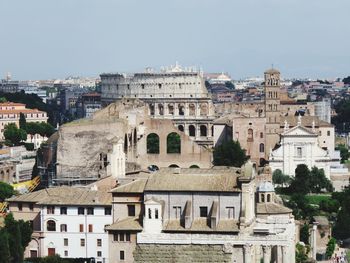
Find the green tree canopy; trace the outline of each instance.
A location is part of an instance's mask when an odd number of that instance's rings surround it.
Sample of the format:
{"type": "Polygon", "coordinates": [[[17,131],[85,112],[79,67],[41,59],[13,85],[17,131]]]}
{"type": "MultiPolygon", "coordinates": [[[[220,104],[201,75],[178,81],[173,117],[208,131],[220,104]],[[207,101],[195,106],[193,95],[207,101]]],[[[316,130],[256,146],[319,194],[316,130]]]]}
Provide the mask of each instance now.
{"type": "Polygon", "coordinates": [[[14,188],[10,185],[4,182],[1,182],[0,180],[0,202],[3,202],[5,199],[10,197],[14,195],[15,193],[14,188]]]}
{"type": "Polygon", "coordinates": [[[248,159],[248,158],[245,153],[245,150],[242,149],[239,142],[237,141],[227,141],[216,147],[215,146],[214,153],[214,165],[221,166],[226,166],[241,167],[248,159]]]}
{"type": "Polygon", "coordinates": [[[334,193],[332,194],[332,198],[336,199],[340,204],[340,209],[337,215],[335,225],[333,231],[334,236],[338,239],[342,239],[349,238],[350,236],[350,226],[349,222],[350,214],[350,189],[346,188],[343,192],[338,193],[334,193]]]}
{"type": "Polygon", "coordinates": [[[8,102],[6,101],[8,100],[4,97],[0,97],[0,103],[8,102]]]}
{"type": "Polygon", "coordinates": [[[341,161],[343,163],[349,159],[350,155],[348,148],[343,144],[341,144],[337,146],[336,149],[340,151],[341,161]]]}
{"type": "Polygon", "coordinates": [[[4,135],[5,139],[13,145],[16,146],[20,145],[20,142],[27,139],[27,134],[24,130],[17,128],[16,124],[14,123],[10,123],[6,125],[5,126],[4,131],[4,135]]]}
{"type": "Polygon", "coordinates": [[[19,128],[25,130],[26,130],[26,120],[25,116],[21,111],[19,121],[19,128]]]}
{"type": "Polygon", "coordinates": [[[283,186],[290,183],[291,181],[291,177],[282,173],[283,172],[279,169],[277,169],[273,172],[272,177],[272,179],[274,184],[281,185],[283,186]]]}

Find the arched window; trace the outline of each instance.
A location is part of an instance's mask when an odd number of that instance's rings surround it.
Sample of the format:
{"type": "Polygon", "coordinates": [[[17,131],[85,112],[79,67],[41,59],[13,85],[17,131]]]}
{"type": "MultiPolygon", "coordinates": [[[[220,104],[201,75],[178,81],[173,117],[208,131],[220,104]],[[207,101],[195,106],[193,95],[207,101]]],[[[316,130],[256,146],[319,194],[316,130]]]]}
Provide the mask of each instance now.
{"type": "Polygon", "coordinates": [[[189,168],[197,169],[200,168],[198,165],[191,165],[189,168]]]}
{"type": "Polygon", "coordinates": [[[204,116],[208,115],[208,105],[206,103],[202,103],[200,106],[200,116],[204,116]]]}
{"type": "Polygon", "coordinates": [[[154,104],[151,104],[149,105],[150,115],[155,115],[155,109],[154,104]]]}
{"type": "Polygon", "coordinates": [[[191,137],[195,137],[196,135],[196,130],[194,125],[190,125],[189,128],[189,136],[191,137]]]}
{"type": "Polygon", "coordinates": [[[261,194],[261,202],[265,202],[265,195],[263,194],[261,194]]]}
{"type": "Polygon", "coordinates": [[[47,222],[47,231],[56,231],[56,225],[55,221],[51,220],[50,220],[48,221],[47,222]]]}
{"type": "Polygon", "coordinates": [[[179,115],[183,116],[185,113],[184,109],[184,105],[183,104],[179,104],[178,107],[179,115]]]}
{"type": "Polygon", "coordinates": [[[200,128],[200,136],[207,136],[207,127],[205,125],[201,125],[200,128]]]}
{"type": "Polygon", "coordinates": [[[267,194],[267,202],[271,202],[271,195],[269,194],[267,194]]]}
{"type": "Polygon", "coordinates": [[[191,104],[193,103],[189,104],[189,115],[191,116],[195,116],[195,110],[196,112],[195,108],[195,104],[191,104]]]}
{"type": "Polygon", "coordinates": [[[153,133],[152,133],[147,136],[147,153],[152,154],[159,154],[159,136],[157,134],[153,133]]]}
{"type": "Polygon", "coordinates": [[[181,153],[181,140],[180,135],[174,132],[172,133],[170,133],[167,137],[167,153],[181,153]]]}
{"type": "Polygon", "coordinates": [[[184,126],[182,125],[178,125],[178,129],[183,132],[184,132],[184,126]]]}
{"type": "Polygon", "coordinates": [[[264,145],[262,142],[259,146],[260,153],[264,153],[265,149],[264,151],[264,145]]]}
{"type": "Polygon", "coordinates": [[[65,224],[61,224],[60,227],[60,231],[63,232],[67,232],[67,225],[65,224]]]}
{"type": "Polygon", "coordinates": [[[171,164],[170,166],[169,164],[169,168],[179,168],[179,166],[175,164],[171,164]]]}
{"type": "Polygon", "coordinates": [[[175,114],[174,113],[174,105],[172,104],[168,104],[168,113],[171,115],[175,114]]]}
{"type": "Polygon", "coordinates": [[[248,135],[247,140],[248,142],[252,142],[253,140],[253,129],[248,129],[248,135]]]}
{"type": "Polygon", "coordinates": [[[163,104],[158,104],[158,109],[159,115],[164,115],[164,108],[163,104]]]}

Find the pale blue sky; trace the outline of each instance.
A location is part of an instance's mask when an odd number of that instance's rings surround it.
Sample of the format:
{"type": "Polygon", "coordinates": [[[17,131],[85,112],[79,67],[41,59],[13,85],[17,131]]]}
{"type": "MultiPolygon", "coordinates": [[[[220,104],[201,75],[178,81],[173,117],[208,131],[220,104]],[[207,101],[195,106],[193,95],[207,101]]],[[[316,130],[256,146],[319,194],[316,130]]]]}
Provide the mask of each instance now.
{"type": "Polygon", "coordinates": [[[350,0],[165,0],[0,0],[0,74],[2,78],[8,70],[17,79],[39,79],[64,77],[70,75],[96,76],[102,72],[113,72],[117,71],[130,72],[143,70],[147,66],[158,68],[163,65],[173,64],[177,61],[184,66],[194,65],[201,66],[207,72],[227,71],[235,78],[259,75],[273,63],[286,77],[341,77],[350,75],[350,0]]]}

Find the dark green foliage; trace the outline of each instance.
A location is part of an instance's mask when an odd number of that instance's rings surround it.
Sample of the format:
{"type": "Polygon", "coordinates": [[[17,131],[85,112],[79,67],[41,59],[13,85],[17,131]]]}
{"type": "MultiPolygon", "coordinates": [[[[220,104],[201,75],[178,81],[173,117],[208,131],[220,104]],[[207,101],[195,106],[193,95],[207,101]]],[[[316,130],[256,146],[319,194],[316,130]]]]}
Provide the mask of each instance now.
{"type": "Polygon", "coordinates": [[[230,81],[226,81],[228,82],[225,82],[225,86],[228,88],[233,90],[235,88],[234,84],[230,81]]]}
{"type": "Polygon", "coordinates": [[[214,153],[214,162],[213,160],[214,165],[219,166],[226,166],[241,167],[248,159],[248,158],[245,153],[245,150],[242,149],[239,142],[237,141],[227,141],[216,147],[215,146],[214,153]]]}
{"type": "Polygon", "coordinates": [[[326,254],[326,255],[328,259],[331,258],[331,257],[333,254],[335,250],[336,244],[336,240],[337,239],[331,238],[328,243],[327,245],[326,254]]]}
{"type": "Polygon", "coordinates": [[[39,123],[35,122],[28,122],[26,126],[26,132],[31,135],[39,134],[42,136],[50,137],[55,131],[54,127],[51,124],[43,122],[39,123]]]}
{"type": "Polygon", "coordinates": [[[310,249],[310,247],[308,246],[304,246],[298,243],[296,246],[296,251],[295,262],[298,263],[304,263],[308,261],[308,256],[310,249]]]}
{"type": "Polygon", "coordinates": [[[152,133],[147,136],[147,153],[154,154],[159,154],[159,136],[157,134],[153,133],[152,133]]]}
{"type": "Polygon", "coordinates": [[[20,145],[20,142],[27,139],[27,134],[24,130],[17,128],[16,124],[14,123],[10,123],[6,125],[5,124],[4,132],[4,136],[7,141],[11,143],[9,144],[16,146],[20,145]]]}
{"type": "Polygon", "coordinates": [[[300,164],[302,165],[298,165],[295,171],[295,177],[291,184],[290,183],[289,192],[292,193],[304,194],[313,193],[320,193],[323,191],[332,192],[333,188],[332,184],[329,179],[326,178],[323,169],[319,169],[316,167],[312,167],[311,172],[305,164],[300,164]]]}
{"type": "Polygon", "coordinates": [[[167,137],[167,153],[181,153],[181,140],[180,135],[174,132],[172,133],[170,133],[167,137]]]}
{"type": "Polygon", "coordinates": [[[26,221],[20,220],[18,221],[17,222],[20,230],[21,236],[21,244],[23,248],[26,248],[29,243],[31,240],[31,236],[33,231],[29,221],[26,221]]]}
{"type": "Polygon", "coordinates": [[[309,225],[305,223],[301,228],[300,231],[300,241],[304,242],[305,244],[309,244],[309,236],[310,238],[309,229],[309,225]]]}
{"type": "Polygon", "coordinates": [[[334,106],[337,114],[336,116],[332,118],[332,123],[336,126],[336,130],[344,132],[348,132],[350,129],[350,100],[348,99],[344,99],[334,106]]]}
{"type": "Polygon", "coordinates": [[[26,262],[31,263],[91,263],[95,262],[94,259],[88,258],[89,259],[83,258],[62,258],[58,255],[54,255],[56,256],[49,256],[42,258],[30,258],[26,259],[26,262]]]}
{"type": "Polygon", "coordinates": [[[19,128],[23,130],[26,130],[26,120],[25,116],[21,111],[19,121],[19,128]]]}
{"type": "Polygon", "coordinates": [[[4,182],[1,182],[0,180],[0,202],[3,202],[5,199],[10,197],[14,195],[15,193],[15,192],[12,186],[4,182]]]}
{"type": "Polygon", "coordinates": [[[8,233],[4,230],[6,229],[1,229],[0,232],[0,262],[3,263],[10,263],[10,259],[9,248],[8,233]]]}
{"type": "Polygon", "coordinates": [[[338,213],[333,231],[334,236],[338,239],[345,239],[350,237],[350,226],[349,222],[350,214],[350,190],[348,189],[347,189],[340,193],[333,193],[332,196],[335,199],[340,203],[340,209],[338,213]]]}
{"type": "Polygon", "coordinates": [[[22,245],[22,239],[19,225],[17,221],[15,221],[12,214],[10,214],[6,216],[5,221],[5,228],[9,238],[8,237],[9,245],[9,250],[11,257],[11,263],[22,263],[23,261],[23,257],[24,249],[22,245]]]}
{"type": "Polygon", "coordinates": [[[336,149],[340,151],[341,161],[343,163],[347,160],[349,159],[350,155],[348,148],[343,144],[341,144],[337,146],[336,149]]]}
{"type": "Polygon", "coordinates": [[[343,79],[344,84],[350,84],[350,76],[346,77],[343,79]]]}
{"type": "Polygon", "coordinates": [[[4,97],[0,97],[0,103],[8,102],[6,101],[8,100],[4,97]]]}
{"type": "Polygon", "coordinates": [[[297,220],[302,219],[310,219],[316,214],[317,210],[314,206],[310,205],[304,194],[293,194],[290,199],[286,204],[287,206],[293,210],[293,214],[297,220]]]}
{"type": "Polygon", "coordinates": [[[282,185],[282,188],[285,185],[289,184],[291,181],[291,177],[290,177],[287,175],[283,174],[281,170],[280,169],[276,169],[273,173],[272,177],[273,183],[278,185],[282,185]]]}
{"type": "Polygon", "coordinates": [[[339,209],[340,205],[339,201],[337,200],[332,199],[328,199],[326,200],[322,200],[319,205],[320,210],[324,211],[328,213],[337,213],[339,209]]]}
{"type": "Polygon", "coordinates": [[[27,151],[33,151],[34,149],[34,143],[25,143],[24,145],[27,151]]]}

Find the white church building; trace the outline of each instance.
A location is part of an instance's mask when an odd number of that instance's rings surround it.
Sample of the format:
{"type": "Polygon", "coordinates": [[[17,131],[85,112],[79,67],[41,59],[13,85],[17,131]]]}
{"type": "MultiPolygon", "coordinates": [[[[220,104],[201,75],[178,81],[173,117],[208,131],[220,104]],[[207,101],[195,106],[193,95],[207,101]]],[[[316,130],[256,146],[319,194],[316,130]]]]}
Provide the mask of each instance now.
{"type": "Polygon", "coordinates": [[[345,174],[349,172],[340,163],[340,156],[338,151],[334,151],[334,149],[328,149],[326,150],[320,147],[318,141],[318,134],[314,128],[308,129],[302,125],[302,117],[299,115],[297,126],[290,129],[288,123],[285,122],[284,131],[281,135],[280,142],[280,146],[276,149],[272,151],[269,157],[269,164],[272,170],[272,172],[278,169],[282,171],[285,174],[291,176],[295,176],[295,170],[298,165],[303,164],[307,165],[310,169],[315,166],[320,169],[323,169],[327,178],[330,179],[332,175],[345,174]]]}

